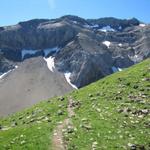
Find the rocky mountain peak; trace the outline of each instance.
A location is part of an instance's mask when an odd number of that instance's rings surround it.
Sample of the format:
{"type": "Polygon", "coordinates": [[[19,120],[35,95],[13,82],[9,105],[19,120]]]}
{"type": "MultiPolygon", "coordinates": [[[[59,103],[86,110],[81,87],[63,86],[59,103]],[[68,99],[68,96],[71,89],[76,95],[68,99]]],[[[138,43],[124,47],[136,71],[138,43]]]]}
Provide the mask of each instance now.
{"type": "Polygon", "coordinates": [[[67,72],[71,73],[70,78],[72,82],[79,87],[81,87],[99,79],[114,72],[114,70],[120,70],[128,67],[136,63],[141,61],[146,58],[150,56],[150,26],[144,24],[140,25],[141,22],[135,18],[129,19],[118,19],[111,17],[102,18],[98,19],[84,19],[77,16],[67,15],[60,18],[54,19],[38,19],[30,20],[25,22],[21,22],[15,26],[3,27],[0,28],[0,48],[3,53],[3,57],[9,61],[23,61],[28,58],[40,56],[44,57],[45,51],[51,56],[55,57],[55,66],[57,70],[63,73],[67,72]],[[59,51],[53,51],[58,47],[59,51]]]}
{"type": "Polygon", "coordinates": [[[137,26],[141,23],[140,22],[139,20],[135,18],[129,19],[119,19],[112,17],[104,17],[106,18],[94,19],[88,19],[87,21],[92,24],[97,24],[99,28],[106,27],[104,26],[109,26],[117,30],[122,30],[128,27],[137,26]]]}
{"type": "Polygon", "coordinates": [[[62,16],[61,19],[65,20],[70,21],[77,24],[82,24],[83,25],[88,23],[87,20],[77,16],[69,15],[65,15],[67,16],[62,16]]]}
{"type": "Polygon", "coordinates": [[[49,19],[35,19],[31,20],[17,23],[22,27],[27,28],[34,28],[38,27],[41,23],[44,23],[49,21],[49,19]]]}
{"type": "Polygon", "coordinates": [[[18,23],[17,25],[2,27],[0,27],[0,91],[1,95],[0,97],[2,112],[13,112],[31,105],[48,98],[61,95],[65,93],[85,86],[115,72],[120,71],[133,65],[149,57],[150,57],[150,25],[142,24],[136,19],[125,20],[113,18],[85,19],[75,16],[68,15],[55,19],[36,19],[18,23]]]}

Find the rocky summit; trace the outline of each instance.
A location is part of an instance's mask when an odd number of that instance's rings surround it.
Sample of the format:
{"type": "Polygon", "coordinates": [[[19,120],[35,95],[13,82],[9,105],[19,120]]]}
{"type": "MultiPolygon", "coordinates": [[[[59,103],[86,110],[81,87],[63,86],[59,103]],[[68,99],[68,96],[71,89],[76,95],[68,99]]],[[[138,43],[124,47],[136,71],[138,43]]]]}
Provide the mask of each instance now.
{"type": "Polygon", "coordinates": [[[130,19],[118,19],[110,17],[111,18],[89,19],[85,19],[75,16],[68,15],[60,18],[48,20],[49,19],[36,19],[24,22],[21,22],[16,25],[0,27],[0,93],[2,93],[0,100],[0,102],[5,101],[6,103],[3,109],[7,106],[9,111],[13,107],[12,112],[16,111],[17,105],[15,105],[14,101],[23,95],[22,97],[21,103],[27,99],[30,101],[27,105],[31,102],[36,103],[35,100],[40,100],[67,92],[75,88],[80,88],[117,71],[120,71],[149,57],[150,55],[150,25],[145,24],[134,18],[130,19]],[[10,103],[10,97],[12,98],[13,106],[9,107],[10,103]],[[36,88],[34,96],[32,91],[36,88]],[[10,96],[8,98],[8,91],[10,96]],[[42,89],[45,92],[41,92],[42,89]],[[45,67],[47,63],[47,68],[45,67]]]}

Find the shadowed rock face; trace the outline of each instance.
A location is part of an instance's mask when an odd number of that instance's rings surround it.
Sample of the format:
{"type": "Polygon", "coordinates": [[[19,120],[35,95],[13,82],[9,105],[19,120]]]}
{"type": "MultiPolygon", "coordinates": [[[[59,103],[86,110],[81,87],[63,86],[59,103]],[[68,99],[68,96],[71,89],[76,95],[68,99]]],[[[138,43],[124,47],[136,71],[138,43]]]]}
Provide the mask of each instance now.
{"type": "Polygon", "coordinates": [[[21,22],[18,24],[13,26],[3,27],[0,28],[0,48],[3,53],[3,59],[0,60],[0,72],[4,72],[4,71],[9,69],[9,63],[12,67],[12,60],[15,64],[16,61],[23,61],[21,54],[23,49],[31,50],[36,50],[37,52],[35,55],[29,56],[25,58],[40,56],[44,56],[43,50],[47,48],[59,47],[61,49],[55,55],[55,66],[57,70],[63,73],[67,72],[71,72],[71,82],[79,87],[82,87],[107,75],[113,73],[112,67],[121,68],[126,68],[150,56],[150,25],[140,25],[140,21],[134,18],[129,20],[124,20],[113,18],[89,19],[86,20],[82,18],[74,16],[69,15],[56,19],[49,20],[43,19],[38,19],[32,20],[25,22],[21,22]]]}
{"type": "Polygon", "coordinates": [[[9,70],[13,69],[14,67],[14,63],[13,62],[6,59],[1,51],[0,52],[0,75],[3,73],[8,71],[9,70]]]}
{"type": "Polygon", "coordinates": [[[63,46],[72,39],[75,35],[75,30],[65,22],[44,22],[43,24],[43,21],[33,20],[35,21],[24,22],[26,23],[19,23],[18,25],[6,27],[5,28],[4,30],[0,32],[0,45],[1,49],[7,49],[18,50],[26,48],[27,49],[41,49],[49,47],[54,47],[56,46],[61,47],[63,46]]]}

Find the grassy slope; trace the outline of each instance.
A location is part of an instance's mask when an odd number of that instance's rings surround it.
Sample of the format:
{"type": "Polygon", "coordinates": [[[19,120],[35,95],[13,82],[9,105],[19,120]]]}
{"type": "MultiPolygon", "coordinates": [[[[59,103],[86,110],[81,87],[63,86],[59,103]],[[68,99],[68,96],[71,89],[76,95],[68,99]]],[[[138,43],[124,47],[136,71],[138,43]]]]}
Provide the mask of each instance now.
{"type": "MultiPolygon", "coordinates": [[[[116,73],[101,80],[77,91],[70,94],[73,99],[80,102],[81,106],[75,109],[76,116],[72,118],[74,128],[74,132],[65,132],[65,138],[68,144],[68,149],[86,150],[96,149],[101,150],[115,150],[128,149],[130,145],[134,144],[141,149],[143,145],[147,150],[150,143],[150,129],[148,125],[150,121],[150,115],[146,114],[140,113],[141,110],[150,110],[150,83],[147,78],[150,78],[150,59],[145,61],[124,71],[116,73]]],[[[37,149],[44,150],[51,146],[51,139],[54,128],[57,123],[67,117],[67,99],[61,101],[55,98],[47,102],[43,102],[37,105],[32,108],[16,114],[10,117],[0,120],[0,127],[12,127],[6,131],[0,131],[0,149],[12,149],[16,150],[21,149],[37,149]],[[64,110],[64,115],[58,115],[58,110],[64,110]]]]}
{"type": "Polygon", "coordinates": [[[63,101],[61,101],[56,98],[55,98],[45,102],[43,102],[35,106],[20,113],[18,113],[5,119],[1,119],[0,121],[0,125],[1,125],[5,131],[0,131],[0,150],[6,149],[21,150],[19,149],[28,150],[26,149],[33,150],[44,150],[49,148],[47,147],[51,147],[51,139],[54,127],[55,127],[57,123],[66,118],[67,114],[66,109],[67,103],[66,99],[63,101]],[[63,110],[63,115],[58,115],[59,110],[63,110]],[[9,131],[6,127],[10,127],[9,131]]]}
{"type": "Polygon", "coordinates": [[[124,149],[128,149],[133,143],[140,149],[143,145],[146,149],[150,149],[150,115],[138,114],[138,111],[145,109],[145,110],[150,109],[150,81],[145,81],[146,77],[150,79],[150,59],[142,63],[125,70],[126,71],[116,73],[101,80],[82,89],[71,94],[73,99],[77,100],[81,102],[81,107],[75,110],[77,116],[73,119],[75,131],[73,134],[67,135],[69,149],[89,150],[93,148],[93,149],[104,150],[104,149],[109,150],[117,149],[119,150],[124,149]],[[136,113],[136,115],[133,114],[136,113]],[[148,124],[149,122],[149,128],[148,124]]]}

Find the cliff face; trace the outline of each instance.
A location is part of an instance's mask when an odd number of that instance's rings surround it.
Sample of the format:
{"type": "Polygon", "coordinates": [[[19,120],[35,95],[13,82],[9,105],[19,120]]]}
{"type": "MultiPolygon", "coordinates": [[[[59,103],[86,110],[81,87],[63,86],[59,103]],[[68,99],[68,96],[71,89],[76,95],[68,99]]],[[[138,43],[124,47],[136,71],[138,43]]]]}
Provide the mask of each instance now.
{"type": "Polygon", "coordinates": [[[105,76],[110,74],[120,69],[126,68],[150,56],[150,25],[141,24],[138,20],[134,18],[129,20],[124,20],[112,18],[90,19],[86,20],[75,16],[65,16],[60,18],[51,20],[41,19],[37,19],[25,22],[21,22],[18,24],[13,26],[1,27],[0,30],[0,47],[1,51],[0,66],[0,72],[2,73],[9,69],[17,62],[23,61],[28,58],[32,57],[41,56],[45,56],[45,49],[56,48],[58,52],[54,51],[56,50],[47,52],[46,57],[53,55],[55,58],[55,66],[57,70],[63,73],[70,72],[71,74],[70,78],[72,83],[79,87],[84,86],[105,76]],[[28,51],[23,58],[23,50],[28,51]]]}

